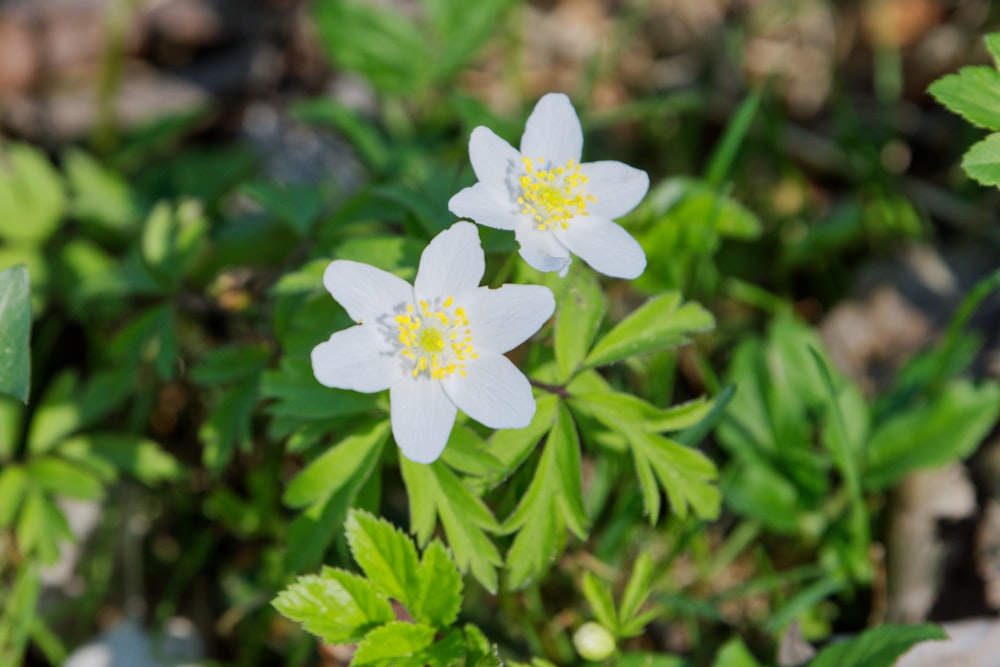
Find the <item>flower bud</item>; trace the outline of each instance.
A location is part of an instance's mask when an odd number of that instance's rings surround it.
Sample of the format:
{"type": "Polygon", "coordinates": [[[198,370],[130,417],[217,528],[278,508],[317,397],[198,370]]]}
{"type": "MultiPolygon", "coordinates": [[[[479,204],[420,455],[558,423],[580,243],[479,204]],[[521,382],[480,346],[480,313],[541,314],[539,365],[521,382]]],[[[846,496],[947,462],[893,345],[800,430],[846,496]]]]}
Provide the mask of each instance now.
{"type": "Polygon", "coordinates": [[[573,636],[573,643],[578,654],[586,660],[596,662],[605,661],[616,649],[615,640],[611,633],[601,624],[594,622],[587,622],[577,629],[573,636]]]}

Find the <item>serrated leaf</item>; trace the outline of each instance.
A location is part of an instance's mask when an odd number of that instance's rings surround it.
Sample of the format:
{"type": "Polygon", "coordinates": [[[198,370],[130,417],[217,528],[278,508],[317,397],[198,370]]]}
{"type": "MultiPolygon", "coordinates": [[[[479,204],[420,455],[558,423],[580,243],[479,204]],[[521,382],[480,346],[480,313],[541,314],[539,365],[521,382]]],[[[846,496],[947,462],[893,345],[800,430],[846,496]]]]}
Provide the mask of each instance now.
{"type": "Polygon", "coordinates": [[[280,593],[272,602],[273,606],[286,617],[301,624],[305,630],[317,636],[328,644],[344,644],[358,642],[370,631],[384,624],[395,620],[395,615],[389,602],[380,596],[368,580],[339,569],[324,568],[320,574],[302,576],[280,593]]]}
{"type": "Polygon", "coordinates": [[[597,333],[607,308],[607,300],[593,272],[576,271],[561,300],[556,317],[554,337],[554,350],[559,373],[558,382],[563,383],[568,381],[583,360],[597,333]]]}
{"type": "Polygon", "coordinates": [[[963,156],[962,167],[970,176],[983,185],[1000,186],[1000,133],[995,133],[990,135],[985,139],[974,144],[963,156]]]}
{"type": "Polygon", "coordinates": [[[462,602],[462,577],[456,565],[445,547],[435,539],[425,548],[417,574],[419,593],[408,608],[412,616],[417,622],[440,629],[446,628],[456,621],[462,602]]]}
{"type": "Polygon", "coordinates": [[[995,131],[1000,130],[1000,73],[996,68],[985,66],[968,66],[961,69],[957,73],[947,75],[930,84],[929,91],[937,100],[951,111],[960,115],[973,124],[983,128],[995,131]]]}
{"type": "Polygon", "coordinates": [[[714,317],[699,305],[692,302],[681,305],[681,295],[676,292],[668,292],[652,299],[628,316],[599,341],[583,363],[587,367],[602,366],[629,357],[673,347],[687,342],[691,334],[711,330],[715,325],[714,317]]]}
{"type": "Polygon", "coordinates": [[[499,527],[488,507],[440,460],[428,465],[414,463],[401,456],[401,471],[410,501],[411,529],[422,543],[426,543],[433,531],[436,517],[440,519],[456,563],[462,572],[470,571],[489,592],[495,593],[497,589],[497,569],[503,562],[494,544],[486,535],[486,531],[498,533],[499,527]]]}
{"type": "Polygon", "coordinates": [[[582,475],[580,460],[580,446],[575,424],[566,407],[559,404],[555,424],[550,433],[531,484],[504,526],[506,532],[519,531],[506,556],[511,588],[521,588],[546,569],[565,540],[562,534],[567,526],[582,540],[586,537],[590,525],[582,501],[582,475]]]}
{"type": "Polygon", "coordinates": [[[361,425],[356,432],[349,435],[313,461],[291,481],[283,496],[283,502],[290,507],[304,507],[327,497],[349,483],[360,470],[367,468],[371,460],[379,455],[389,435],[389,421],[378,422],[361,425]]]}
{"type": "Polygon", "coordinates": [[[32,317],[31,313],[30,290],[28,271],[24,266],[15,266],[0,273],[0,393],[5,393],[23,402],[27,402],[30,388],[30,355],[29,342],[32,317]]]}
{"type": "Polygon", "coordinates": [[[418,666],[424,664],[419,655],[434,642],[435,630],[431,627],[398,621],[393,621],[372,630],[359,644],[351,662],[352,667],[361,667],[418,666]]]}
{"type": "Polygon", "coordinates": [[[375,587],[386,596],[396,599],[409,608],[414,600],[419,599],[420,591],[417,574],[419,563],[415,546],[407,535],[387,521],[360,510],[350,510],[345,526],[345,534],[353,556],[355,560],[375,587]]]}
{"type": "Polygon", "coordinates": [[[502,667],[503,663],[499,657],[496,645],[490,643],[476,625],[466,624],[462,627],[466,646],[466,656],[465,667],[502,667]]]}
{"type": "Polygon", "coordinates": [[[843,667],[847,665],[854,667],[891,667],[900,656],[916,644],[925,641],[946,639],[947,635],[937,625],[926,624],[911,626],[885,625],[871,629],[852,639],[833,644],[825,648],[809,663],[809,667],[843,667]]]}

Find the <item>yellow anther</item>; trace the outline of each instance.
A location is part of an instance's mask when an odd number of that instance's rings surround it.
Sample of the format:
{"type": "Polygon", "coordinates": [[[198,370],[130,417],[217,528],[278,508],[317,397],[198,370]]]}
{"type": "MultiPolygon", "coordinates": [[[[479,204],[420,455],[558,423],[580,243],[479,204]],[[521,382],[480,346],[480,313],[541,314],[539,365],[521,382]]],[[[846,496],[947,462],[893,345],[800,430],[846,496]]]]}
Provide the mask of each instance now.
{"type": "Polygon", "coordinates": [[[464,372],[464,366],[459,362],[476,357],[472,344],[472,337],[467,316],[462,307],[454,307],[454,298],[450,296],[441,301],[435,300],[433,304],[425,300],[418,301],[419,314],[413,314],[414,306],[408,306],[407,311],[411,315],[399,315],[395,318],[397,325],[397,338],[401,357],[412,363],[409,370],[414,378],[425,372],[432,379],[441,380],[457,372],[464,372]]]}
{"type": "Polygon", "coordinates": [[[588,203],[595,202],[596,198],[583,190],[588,180],[586,176],[580,172],[580,164],[570,159],[565,166],[544,168],[544,159],[539,157],[537,169],[529,158],[522,158],[526,173],[520,177],[521,193],[518,197],[518,203],[522,206],[521,213],[532,217],[538,229],[568,228],[568,221],[573,217],[579,215],[588,215],[586,208],[588,203]]]}

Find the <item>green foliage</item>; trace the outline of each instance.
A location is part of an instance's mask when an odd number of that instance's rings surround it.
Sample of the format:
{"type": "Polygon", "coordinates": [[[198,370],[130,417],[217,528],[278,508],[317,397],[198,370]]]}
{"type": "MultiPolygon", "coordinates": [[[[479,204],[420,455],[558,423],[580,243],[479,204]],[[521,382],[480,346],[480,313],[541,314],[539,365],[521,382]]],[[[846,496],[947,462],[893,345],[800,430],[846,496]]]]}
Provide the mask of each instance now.
{"type": "MultiPolygon", "coordinates": [[[[1000,131],[1000,61],[998,54],[998,33],[986,36],[985,41],[994,59],[994,66],[970,66],[962,68],[957,73],[944,76],[931,84],[929,91],[939,102],[974,125],[995,132],[1000,131]]],[[[1000,134],[992,134],[976,144],[964,155],[962,166],[972,178],[984,185],[1000,186],[1000,134]]]]}
{"type": "Polygon", "coordinates": [[[926,625],[903,626],[887,625],[871,629],[850,640],[835,643],[825,648],[809,663],[809,667],[838,667],[844,665],[850,665],[860,667],[891,667],[899,657],[913,646],[923,641],[945,639],[947,635],[937,625],[925,624],[926,625]]]}
{"type": "Polygon", "coordinates": [[[24,402],[28,400],[30,381],[30,365],[29,342],[31,323],[31,312],[29,279],[27,270],[23,265],[0,272],[0,393],[6,394],[24,402]]]}
{"type": "Polygon", "coordinates": [[[351,665],[451,665],[464,660],[465,664],[498,664],[494,648],[490,648],[481,632],[472,626],[450,629],[456,621],[462,600],[462,579],[456,564],[440,542],[432,540],[419,559],[413,542],[388,522],[362,511],[351,510],[346,521],[346,533],[352,555],[366,576],[362,578],[339,569],[324,568],[319,575],[303,575],[276,597],[272,604],[284,615],[302,624],[305,630],[332,644],[358,643],[351,665]],[[395,600],[405,607],[412,622],[398,619],[389,600],[395,600]]]}

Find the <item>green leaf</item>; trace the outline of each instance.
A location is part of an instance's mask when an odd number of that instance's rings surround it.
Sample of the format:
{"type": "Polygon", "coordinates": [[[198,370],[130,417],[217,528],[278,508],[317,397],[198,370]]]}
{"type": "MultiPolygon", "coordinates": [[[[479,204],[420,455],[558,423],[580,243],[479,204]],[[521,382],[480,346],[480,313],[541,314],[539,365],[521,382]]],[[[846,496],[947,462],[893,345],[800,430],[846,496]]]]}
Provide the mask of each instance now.
{"type": "Polygon", "coordinates": [[[455,560],[462,572],[470,571],[488,592],[495,593],[498,585],[496,570],[503,562],[495,546],[485,532],[499,532],[499,527],[488,507],[440,460],[428,465],[415,463],[400,457],[401,470],[410,501],[411,529],[421,543],[426,543],[433,532],[437,516],[440,520],[455,560]]]}
{"type": "Polygon", "coordinates": [[[711,410],[713,404],[704,399],[699,399],[667,409],[658,408],[631,394],[605,392],[573,395],[570,401],[575,410],[579,410],[612,427],[620,423],[627,423],[650,432],[678,431],[693,426],[702,420],[711,410]]]}
{"type": "Polygon", "coordinates": [[[13,522],[22,501],[27,491],[29,480],[24,468],[18,465],[13,465],[0,469],[0,529],[9,527],[13,522]]]}
{"type": "Polygon", "coordinates": [[[1000,74],[996,68],[985,66],[970,66],[960,69],[958,73],[946,75],[932,83],[928,91],[942,104],[953,112],[960,115],[973,124],[983,128],[995,131],[1000,130],[1000,74]]]}
{"type": "Polygon", "coordinates": [[[257,376],[267,365],[272,354],[264,345],[223,345],[208,351],[190,371],[189,378],[194,382],[203,386],[217,385],[236,382],[257,376]]]}
{"type": "Polygon", "coordinates": [[[681,304],[681,295],[676,292],[669,292],[652,299],[623,320],[598,342],[585,361],[585,367],[601,366],[632,356],[653,352],[685,343],[691,334],[711,330],[715,324],[713,316],[696,303],[681,304]]]}
{"type": "Polygon", "coordinates": [[[361,425],[356,432],[349,435],[312,462],[293,479],[284,493],[283,502],[290,507],[304,507],[326,498],[354,479],[360,470],[369,467],[372,460],[378,458],[389,434],[389,421],[378,422],[361,425]]]}
{"type": "Polygon", "coordinates": [[[564,383],[570,379],[583,360],[597,333],[607,308],[607,300],[593,272],[578,271],[573,274],[572,283],[568,285],[560,303],[556,317],[554,344],[556,360],[559,370],[558,383],[564,383]]]}
{"type": "Polygon", "coordinates": [[[467,624],[462,627],[466,645],[466,658],[465,667],[502,667],[503,663],[500,658],[495,644],[491,644],[482,632],[475,625],[467,624]]]}
{"type": "Polygon", "coordinates": [[[912,626],[886,625],[871,629],[852,639],[830,645],[824,649],[809,663],[809,667],[843,667],[849,665],[853,667],[891,667],[899,657],[917,643],[930,640],[942,640],[948,637],[937,625],[925,624],[912,626]]]}
{"type": "Polygon", "coordinates": [[[963,168],[970,176],[983,185],[1000,186],[1000,133],[995,133],[990,135],[985,139],[975,144],[965,153],[962,163],[963,168]]]}
{"type": "Polygon", "coordinates": [[[69,186],[72,193],[71,208],[73,215],[78,218],[101,226],[108,229],[125,231],[134,226],[138,215],[129,184],[123,176],[108,169],[99,161],[92,156],[80,150],[71,150],[62,158],[69,186]]]}
{"type": "Polygon", "coordinates": [[[229,463],[237,446],[249,449],[251,436],[251,428],[254,411],[258,398],[258,381],[252,378],[238,383],[227,389],[220,400],[213,406],[208,416],[199,429],[198,436],[203,445],[202,459],[205,466],[213,477],[217,477],[229,463]]]}
{"type": "Polygon", "coordinates": [[[487,479],[491,479],[508,475],[510,471],[490,451],[490,445],[466,426],[456,426],[453,430],[443,453],[442,458],[447,465],[462,473],[487,479]]]}
{"type": "Polygon", "coordinates": [[[567,527],[582,540],[586,537],[590,525],[582,500],[582,475],[580,457],[580,446],[575,424],[566,407],[559,404],[555,426],[551,431],[532,481],[517,507],[505,523],[504,530],[508,532],[519,531],[511,546],[506,559],[510,585],[513,589],[523,587],[548,567],[564,541],[563,533],[567,527]]]}
{"type": "Polygon", "coordinates": [[[400,530],[387,521],[360,510],[351,510],[345,525],[345,532],[353,557],[377,590],[389,597],[394,598],[410,608],[414,600],[419,599],[421,592],[417,573],[419,565],[416,549],[412,541],[400,530]]]}
{"type": "Polygon", "coordinates": [[[706,180],[712,187],[717,188],[721,186],[730,172],[736,157],[755,116],[764,92],[763,86],[748,94],[731,118],[722,139],[713,154],[706,172],[706,180]]]}
{"type": "Polygon", "coordinates": [[[73,372],[66,371],[59,375],[52,383],[40,401],[29,428],[27,442],[29,451],[34,454],[40,454],[49,451],[68,435],[84,424],[78,399],[77,377],[73,372]]]}
{"type": "Polygon", "coordinates": [[[544,394],[537,399],[535,414],[530,424],[522,429],[501,429],[494,432],[490,439],[490,452],[504,465],[504,471],[492,479],[490,483],[495,484],[505,479],[524,462],[540,441],[551,429],[555,422],[559,398],[553,394],[544,394]]]}
{"type": "Polygon", "coordinates": [[[0,393],[5,393],[23,402],[27,402],[30,388],[30,354],[29,343],[31,323],[31,309],[28,270],[23,266],[15,266],[0,273],[0,393]]]}
{"type": "Polygon", "coordinates": [[[49,456],[31,459],[25,466],[25,470],[31,480],[40,488],[44,489],[53,494],[88,500],[95,500],[103,496],[104,488],[100,481],[89,472],[64,460],[49,456]]]}
{"type": "Polygon", "coordinates": [[[348,140],[361,159],[374,173],[382,173],[392,156],[390,147],[374,123],[362,114],[334,101],[330,98],[305,100],[294,107],[293,114],[296,119],[307,122],[327,124],[334,128],[348,140]]]}
{"type": "Polygon", "coordinates": [[[462,578],[457,566],[444,546],[435,539],[425,548],[417,574],[419,593],[407,608],[418,623],[441,629],[446,628],[453,624],[457,618],[462,602],[462,578]]]}
{"type": "Polygon", "coordinates": [[[25,144],[7,144],[0,155],[0,238],[9,242],[31,246],[41,246],[58,228],[65,209],[65,193],[60,176],[42,152],[25,144]]]}
{"type": "Polygon", "coordinates": [[[618,639],[619,633],[619,624],[618,617],[610,588],[607,584],[599,580],[593,573],[585,571],[581,583],[581,590],[597,621],[618,639]]]}
{"type": "Polygon", "coordinates": [[[243,192],[260,204],[280,221],[288,226],[300,237],[304,237],[308,234],[324,208],[326,198],[321,190],[314,186],[287,184],[258,181],[243,185],[243,192]]]}
{"type": "Polygon", "coordinates": [[[324,568],[320,574],[302,576],[280,593],[271,603],[283,615],[301,624],[305,630],[321,638],[323,642],[331,644],[346,644],[360,641],[370,631],[384,624],[395,620],[395,615],[389,602],[379,595],[368,580],[339,569],[324,568]]]}
{"type": "Polygon", "coordinates": [[[203,213],[202,204],[196,200],[185,200],[172,207],[168,202],[160,202],[152,210],[144,225],[141,243],[142,257],[147,268],[165,287],[174,288],[179,285],[187,269],[201,249],[207,229],[207,222],[203,213]]]}
{"type": "Polygon", "coordinates": [[[984,42],[994,61],[995,66],[1000,67],[1000,32],[987,34],[984,38],[984,42]]]}
{"type": "Polygon", "coordinates": [[[737,638],[729,641],[720,649],[713,664],[713,667],[761,667],[760,663],[756,660],[741,640],[737,638]]]}
{"type": "Polygon", "coordinates": [[[894,483],[907,473],[918,468],[933,467],[966,457],[978,447],[994,425],[1000,412],[1000,384],[985,382],[977,386],[967,381],[953,381],[931,402],[895,416],[884,423],[875,431],[867,445],[867,466],[864,471],[864,483],[867,488],[885,488],[894,483]]]}
{"type": "MultiPolygon", "coordinates": [[[[712,483],[717,477],[717,471],[713,463],[702,453],[664,437],[651,434],[633,434],[629,440],[638,468],[640,459],[653,470],[667,494],[673,509],[681,518],[686,518],[689,506],[700,519],[713,519],[718,516],[721,498],[718,488],[712,483]]],[[[654,508],[647,506],[651,521],[655,522],[654,508]]],[[[640,474],[640,480],[645,488],[649,481],[640,474]]]]}
{"type": "Polygon", "coordinates": [[[639,615],[639,610],[646,601],[653,590],[652,586],[654,573],[652,555],[647,551],[643,551],[633,564],[629,578],[619,606],[619,613],[620,621],[623,626],[628,624],[639,615]]]}
{"type": "Polygon", "coordinates": [[[18,545],[22,554],[26,557],[36,556],[45,564],[50,564],[58,560],[60,541],[73,541],[73,536],[63,513],[43,490],[33,487],[27,494],[18,519],[16,530],[18,545]]]}
{"type": "Polygon", "coordinates": [[[81,436],[75,436],[61,443],[56,451],[64,458],[81,463],[91,468],[105,479],[113,479],[119,471],[128,474],[148,485],[178,479],[185,471],[178,461],[160,447],[156,442],[136,435],[120,433],[89,433],[81,436]]]}
{"type": "Polygon", "coordinates": [[[393,621],[372,630],[359,644],[351,662],[352,667],[405,667],[418,667],[424,664],[419,655],[434,642],[435,629],[427,626],[408,623],[400,621],[393,621]]]}

